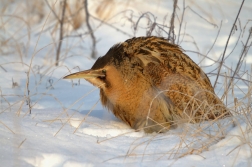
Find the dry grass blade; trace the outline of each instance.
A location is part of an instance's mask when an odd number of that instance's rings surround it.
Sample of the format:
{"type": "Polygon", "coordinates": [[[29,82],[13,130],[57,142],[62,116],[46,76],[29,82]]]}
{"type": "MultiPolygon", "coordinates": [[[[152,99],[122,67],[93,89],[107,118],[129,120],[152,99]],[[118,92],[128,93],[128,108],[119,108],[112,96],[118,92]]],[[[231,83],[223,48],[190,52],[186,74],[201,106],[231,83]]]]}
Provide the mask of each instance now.
{"type": "MultiPolygon", "coordinates": [[[[89,94],[94,91],[98,89],[96,88],[94,89],[89,92],[85,94],[77,100],[70,106],[66,109],[64,109],[64,110],[60,115],[59,114],[55,120],[59,120],[59,117],[63,115],[64,114],[66,114],[69,109],[70,108],[74,106],[77,102],[81,100],[89,94]]],[[[68,123],[69,123],[70,120],[75,113],[74,111],[73,114],[69,117],[68,117],[67,121],[65,121],[63,125],[61,127],[54,135],[55,136],[59,133],[62,128],[68,123]]],[[[53,123],[52,121],[51,123],[53,123]]]]}
{"type": "Polygon", "coordinates": [[[60,54],[62,44],[63,40],[62,42],[63,38],[63,32],[64,34],[63,29],[63,28],[65,17],[66,4],[66,0],[63,1],[61,16],[60,21],[59,19],[60,23],[59,38],[59,43],[57,48],[56,57],[56,61],[55,65],[58,66],[58,65],[60,54]]]}
{"type": "Polygon", "coordinates": [[[175,42],[175,36],[174,29],[175,15],[177,6],[177,2],[179,1],[175,0],[173,2],[173,11],[171,17],[170,23],[170,27],[168,36],[168,40],[172,43],[174,44],[175,42]]]}
{"type": "Polygon", "coordinates": [[[14,134],[16,133],[12,130],[10,129],[12,128],[10,128],[5,124],[1,121],[0,122],[4,127],[5,127],[11,132],[14,134]]]}
{"type": "Polygon", "coordinates": [[[94,58],[96,57],[96,40],[94,34],[94,33],[90,24],[89,17],[90,19],[90,16],[88,8],[88,0],[84,0],[84,6],[85,10],[86,22],[89,32],[91,36],[92,42],[92,50],[91,57],[94,58]]]}
{"type": "MultiPolygon", "coordinates": [[[[31,103],[29,95],[30,93],[29,85],[30,83],[30,74],[32,67],[33,60],[36,54],[36,50],[38,45],[38,43],[42,34],[42,33],[40,33],[35,45],[32,56],[31,61],[30,59],[29,69],[27,73],[26,88],[25,93],[24,91],[24,95],[26,98],[26,93],[27,91],[28,99],[29,109],[29,113],[31,113],[31,106],[30,102],[31,103]]],[[[47,15],[47,16],[46,20],[43,25],[42,28],[41,32],[42,32],[45,27],[46,24],[51,12],[47,15]]]]}
{"type": "Polygon", "coordinates": [[[20,148],[26,140],[26,138],[19,144],[18,148],[20,148]]]}
{"type": "Polygon", "coordinates": [[[237,62],[236,67],[230,80],[229,81],[228,85],[225,92],[224,93],[222,97],[222,99],[226,96],[227,96],[228,91],[232,83],[233,83],[234,77],[239,72],[245,58],[248,52],[248,51],[252,44],[248,45],[249,40],[250,40],[252,35],[252,31],[250,30],[245,44],[242,51],[240,56],[239,57],[238,64],[237,62]]]}
{"type": "Polygon", "coordinates": [[[243,0],[240,7],[237,16],[236,14],[236,18],[230,31],[230,33],[226,42],[225,48],[223,53],[222,56],[220,64],[218,70],[216,79],[213,87],[215,88],[218,81],[219,76],[220,72],[221,69],[224,62],[224,61],[226,50],[228,46],[229,41],[232,33],[233,33],[234,27],[235,29],[236,23],[237,21],[242,8],[245,0],[243,0]]]}
{"type": "Polygon", "coordinates": [[[74,132],[72,133],[75,133],[83,123],[86,119],[96,106],[99,101],[97,101],[92,107],[90,110],[84,117],[76,128],[74,132]]]}

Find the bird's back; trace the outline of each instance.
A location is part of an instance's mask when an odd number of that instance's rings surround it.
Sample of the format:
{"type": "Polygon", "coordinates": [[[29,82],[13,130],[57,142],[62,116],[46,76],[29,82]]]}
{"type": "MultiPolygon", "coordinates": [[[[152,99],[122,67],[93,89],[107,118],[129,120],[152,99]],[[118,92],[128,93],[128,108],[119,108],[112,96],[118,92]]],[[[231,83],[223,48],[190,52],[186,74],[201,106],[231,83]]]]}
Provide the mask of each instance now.
{"type": "Polygon", "coordinates": [[[166,74],[164,75],[176,74],[180,74],[188,77],[194,80],[206,89],[213,91],[213,88],[209,79],[205,73],[202,70],[190,57],[183,53],[183,50],[177,45],[168,42],[166,39],[152,36],[153,37],[145,37],[133,38],[126,41],[121,45],[127,45],[126,52],[131,55],[135,56],[146,62],[146,65],[149,65],[149,63],[153,63],[159,66],[161,65],[164,70],[165,68],[166,74]]]}
{"type": "Polygon", "coordinates": [[[203,71],[190,57],[185,54],[179,46],[169,43],[166,39],[157,37],[141,37],[130,39],[121,44],[124,49],[124,53],[130,57],[135,57],[141,60],[141,66],[144,67],[143,73],[148,80],[152,84],[153,88],[159,91],[168,98],[175,107],[172,118],[173,120],[185,120],[182,122],[198,122],[204,120],[214,119],[229,115],[229,113],[223,103],[216,95],[209,79],[203,71]]]}

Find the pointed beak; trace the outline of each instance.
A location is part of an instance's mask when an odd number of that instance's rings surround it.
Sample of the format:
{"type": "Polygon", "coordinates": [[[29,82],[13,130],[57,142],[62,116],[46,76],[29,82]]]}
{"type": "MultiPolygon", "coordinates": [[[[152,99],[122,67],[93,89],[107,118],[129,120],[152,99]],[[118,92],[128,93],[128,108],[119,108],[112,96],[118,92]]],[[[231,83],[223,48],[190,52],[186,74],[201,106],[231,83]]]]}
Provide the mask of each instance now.
{"type": "Polygon", "coordinates": [[[84,71],[83,71],[71,74],[64,77],[63,79],[87,79],[101,77],[105,77],[105,74],[101,71],[103,70],[86,70],[84,71]]]}

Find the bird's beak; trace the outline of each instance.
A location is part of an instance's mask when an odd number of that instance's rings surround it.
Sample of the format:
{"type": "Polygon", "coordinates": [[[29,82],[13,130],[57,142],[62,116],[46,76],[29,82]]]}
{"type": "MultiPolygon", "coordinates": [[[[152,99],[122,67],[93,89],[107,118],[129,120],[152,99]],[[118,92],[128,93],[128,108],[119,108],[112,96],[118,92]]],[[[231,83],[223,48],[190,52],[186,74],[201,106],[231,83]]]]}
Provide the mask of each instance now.
{"type": "Polygon", "coordinates": [[[105,74],[101,71],[103,70],[86,70],[84,71],[83,71],[71,74],[64,77],[63,79],[87,79],[101,77],[105,77],[105,74]]]}

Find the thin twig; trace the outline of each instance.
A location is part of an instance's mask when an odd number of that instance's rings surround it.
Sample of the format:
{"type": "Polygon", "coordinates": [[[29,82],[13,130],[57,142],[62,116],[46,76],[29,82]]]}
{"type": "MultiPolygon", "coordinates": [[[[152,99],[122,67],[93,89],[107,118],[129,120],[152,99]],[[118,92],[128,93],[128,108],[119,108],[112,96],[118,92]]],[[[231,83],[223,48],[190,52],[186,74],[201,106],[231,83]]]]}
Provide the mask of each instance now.
{"type": "Polygon", "coordinates": [[[47,0],[45,0],[46,3],[49,8],[57,20],[60,22],[60,20],[56,13],[55,12],[51,7],[47,0]]]}
{"type": "Polygon", "coordinates": [[[246,42],[241,53],[240,57],[233,74],[229,82],[226,90],[222,97],[223,99],[226,96],[228,91],[230,87],[232,82],[233,82],[235,76],[239,71],[242,63],[244,59],[247,54],[247,52],[249,48],[251,45],[248,46],[248,43],[252,35],[252,27],[251,30],[250,29],[249,34],[246,42]]]}
{"type": "Polygon", "coordinates": [[[0,120],[1,125],[2,123],[3,125],[4,126],[14,134],[16,133],[9,128],[9,127],[2,122],[0,120]]]}
{"type": "MultiPolygon", "coordinates": [[[[31,89],[27,89],[27,97],[26,101],[28,106],[29,106],[29,114],[31,114],[31,105],[30,94],[30,90],[31,89]]],[[[29,79],[27,79],[26,86],[28,88],[29,88],[29,79]]],[[[29,78],[29,74],[27,71],[27,78],[29,78]]]]}
{"type": "Polygon", "coordinates": [[[61,19],[59,20],[60,22],[60,26],[59,39],[59,43],[57,49],[56,57],[56,61],[55,65],[58,66],[60,53],[61,48],[62,44],[63,36],[63,30],[64,20],[66,5],[66,0],[63,1],[62,12],[61,19]]]}
{"type": "MultiPolygon", "coordinates": [[[[35,56],[37,53],[36,48],[37,50],[38,43],[42,34],[43,31],[50,15],[51,11],[50,12],[47,16],[45,22],[43,24],[42,28],[40,32],[41,32],[38,37],[36,41],[36,42],[32,55],[30,62],[29,66],[28,64],[29,69],[27,73],[26,85],[25,89],[24,96],[26,99],[26,94],[25,92],[27,92],[28,96],[29,97],[27,97],[29,101],[28,100],[29,104],[29,111],[31,114],[31,108],[29,92],[30,92],[29,85],[30,77],[29,77],[31,72],[33,72],[32,67],[31,68],[33,61],[33,60],[35,56]]],[[[20,105],[20,109],[21,108],[24,102],[20,105]]],[[[23,64],[27,65],[26,64],[22,62],[22,64],[23,64]]],[[[56,0],[55,4],[58,1],[56,0]]]]}
{"type": "Polygon", "coordinates": [[[91,57],[94,58],[96,57],[96,51],[95,53],[96,44],[96,40],[92,29],[89,22],[89,17],[90,17],[88,9],[88,0],[84,0],[85,13],[86,17],[86,22],[89,32],[91,36],[92,42],[92,50],[91,57]]]}
{"type": "Polygon", "coordinates": [[[0,65],[1,68],[6,72],[8,71],[0,65]]]}
{"type": "Polygon", "coordinates": [[[186,7],[185,9],[185,0],[183,0],[183,8],[182,17],[180,23],[178,35],[177,42],[177,44],[179,44],[179,40],[182,26],[185,12],[186,7]]]}
{"type": "Polygon", "coordinates": [[[129,36],[131,38],[134,36],[130,34],[114,26],[113,25],[106,22],[92,15],[89,16],[96,20],[101,22],[101,23],[106,25],[116,30],[117,31],[118,31],[124,34],[125,35],[129,36]]]}
{"type": "Polygon", "coordinates": [[[215,88],[218,81],[220,71],[223,64],[226,51],[230,38],[234,28],[235,28],[237,20],[241,11],[243,5],[245,0],[243,0],[240,7],[237,15],[232,27],[230,31],[230,33],[227,40],[225,47],[224,52],[222,56],[222,61],[221,59],[220,65],[218,69],[217,76],[214,84],[214,88],[215,88]]]}
{"type": "Polygon", "coordinates": [[[171,43],[174,43],[175,42],[175,38],[174,27],[175,16],[177,5],[177,0],[174,0],[173,5],[173,12],[171,17],[170,26],[168,38],[171,43]],[[171,36],[172,34],[172,38],[171,36]]]}
{"type": "Polygon", "coordinates": [[[189,6],[185,7],[191,10],[191,11],[202,19],[204,20],[215,27],[218,27],[216,24],[212,23],[203,17],[198,13],[195,11],[189,6]]]}
{"type": "Polygon", "coordinates": [[[206,54],[206,57],[208,55],[214,46],[219,36],[220,31],[222,27],[222,21],[221,21],[219,30],[218,31],[217,35],[212,45],[206,54]]]}
{"type": "Polygon", "coordinates": [[[20,148],[22,145],[26,140],[26,138],[19,144],[18,148],[20,148]]]}

